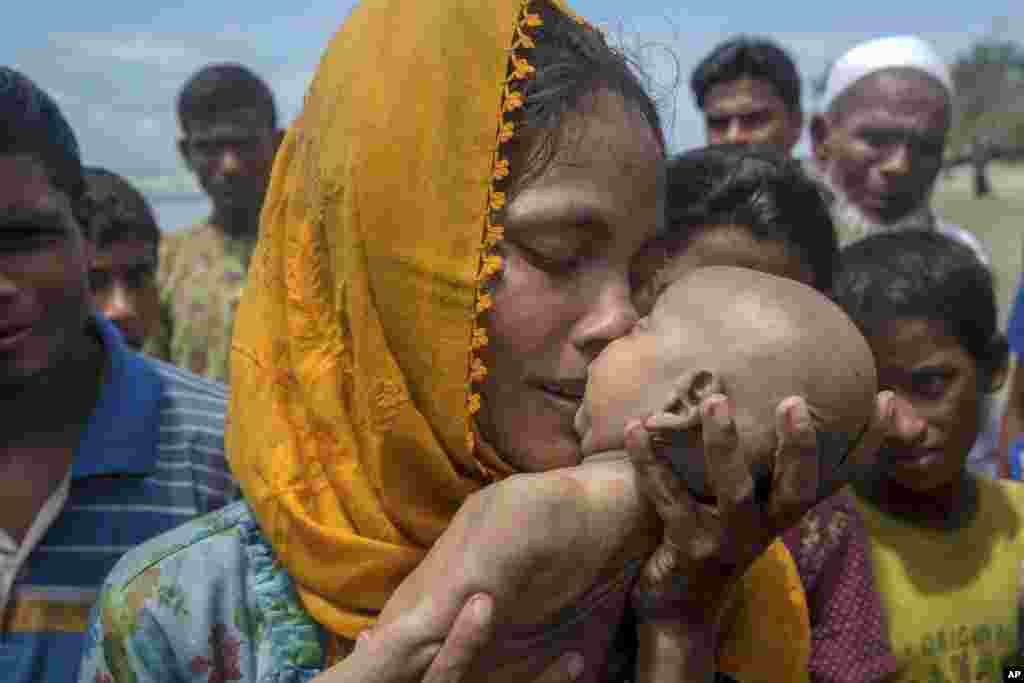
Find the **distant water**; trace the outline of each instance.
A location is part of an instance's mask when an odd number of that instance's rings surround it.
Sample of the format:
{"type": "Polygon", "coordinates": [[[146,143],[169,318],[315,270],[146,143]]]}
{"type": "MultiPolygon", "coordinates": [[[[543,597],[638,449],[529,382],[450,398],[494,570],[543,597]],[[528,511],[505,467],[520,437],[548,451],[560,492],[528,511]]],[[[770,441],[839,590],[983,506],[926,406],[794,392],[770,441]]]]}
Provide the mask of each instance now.
{"type": "Polygon", "coordinates": [[[172,232],[189,226],[208,216],[210,212],[210,206],[209,201],[205,195],[189,195],[185,196],[146,196],[156,215],[157,223],[163,232],[172,232]]]}

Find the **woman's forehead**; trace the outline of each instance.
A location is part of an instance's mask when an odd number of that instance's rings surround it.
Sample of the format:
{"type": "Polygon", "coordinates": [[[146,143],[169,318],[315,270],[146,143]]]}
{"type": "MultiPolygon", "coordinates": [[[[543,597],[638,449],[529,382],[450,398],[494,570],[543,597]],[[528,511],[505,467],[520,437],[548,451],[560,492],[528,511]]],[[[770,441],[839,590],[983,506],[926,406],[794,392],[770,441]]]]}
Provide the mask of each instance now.
{"type": "Polygon", "coordinates": [[[664,158],[651,128],[643,119],[630,116],[620,109],[620,116],[598,116],[592,119],[567,121],[557,140],[559,146],[542,172],[517,191],[506,212],[506,225],[510,230],[540,223],[557,223],[576,226],[586,225],[602,229],[611,236],[621,231],[642,235],[644,240],[660,232],[663,224],[664,158]]]}

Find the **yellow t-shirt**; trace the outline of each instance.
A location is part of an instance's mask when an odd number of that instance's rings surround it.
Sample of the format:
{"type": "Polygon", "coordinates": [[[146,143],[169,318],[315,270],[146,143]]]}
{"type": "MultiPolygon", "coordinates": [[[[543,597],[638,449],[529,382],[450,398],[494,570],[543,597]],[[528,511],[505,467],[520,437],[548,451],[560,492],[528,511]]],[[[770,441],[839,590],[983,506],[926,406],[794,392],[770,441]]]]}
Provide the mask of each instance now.
{"type": "Polygon", "coordinates": [[[930,530],[888,515],[858,496],[857,503],[869,531],[873,567],[887,619],[893,651],[903,668],[896,681],[930,683],[969,681],[1001,681],[1004,660],[1015,659],[1018,651],[1018,604],[1024,569],[1024,485],[1010,481],[996,481],[978,478],[978,505],[974,519],[965,527],[950,531],[930,530]]]}

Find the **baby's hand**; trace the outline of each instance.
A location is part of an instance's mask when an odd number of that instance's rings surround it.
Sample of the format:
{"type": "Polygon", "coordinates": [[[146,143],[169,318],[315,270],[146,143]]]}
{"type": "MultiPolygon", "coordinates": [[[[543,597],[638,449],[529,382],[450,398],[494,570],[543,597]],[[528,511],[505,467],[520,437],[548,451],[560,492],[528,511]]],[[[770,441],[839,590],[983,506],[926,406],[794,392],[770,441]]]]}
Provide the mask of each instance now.
{"type": "MultiPolygon", "coordinates": [[[[717,502],[713,506],[697,502],[669,466],[652,451],[650,435],[658,426],[633,422],[627,426],[626,446],[637,469],[638,488],[657,510],[665,526],[662,543],[647,564],[634,592],[634,607],[640,618],[682,620],[701,625],[714,625],[733,584],[778,535],[801,518],[818,500],[818,457],[815,432],[804,399],[794,396],[781,401],[776,411],[777,448],[772,458],[772,485],[766,493],[757,491],[748,463],[759,460],[747,454],[736,433],[731,402],[724,396],[714,395],[701,401],[699,412],[705,458],[717,502]]],[[[900,417],[906,412],[889,391],[876,398],[876,412],[851,458],[857,462],[873,459],[886,436],[910,432],[909,418],[900,417]]]]}

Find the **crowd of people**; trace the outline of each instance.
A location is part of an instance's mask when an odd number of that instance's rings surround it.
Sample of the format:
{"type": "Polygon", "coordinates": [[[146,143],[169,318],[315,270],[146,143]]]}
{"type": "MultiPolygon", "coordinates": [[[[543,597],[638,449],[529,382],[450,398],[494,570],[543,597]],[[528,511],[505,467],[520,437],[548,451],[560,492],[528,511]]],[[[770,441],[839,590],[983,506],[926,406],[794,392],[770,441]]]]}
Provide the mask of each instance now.
{"type": "Polygon", "coordinates": [[[707,147],[670,154],[657,108],[634,64],[559,0],[360,2],[327,48],[297,119],[282,131],[270,88],[241,64],[209,64],[184,83],[177,100],[181,158],[212,202],[208,219],[164,236],[144,196],[114,170],[85,166],[71,123],[29,75],[0,66],[0,519],[0,680],[21,683],[263,682],[374,683],[785,681],[827,683],[1002,680],[1004,668],[1024,663],[1024,499],[1019,454],[1024,448],[1024,369],[1024,287],[1003,334],[986,247],[966,228],[945,222],[930,206],[954,112],[950,68],[917,36],[883,37],[854,46],[831,66],[820,105],[806,116],[799,72],[785,49],[765,37],[735,36],[694,67],[690,91],[704,118],[707,147]],[[810,157],[792,156],[806,126],[810,157]]]}

